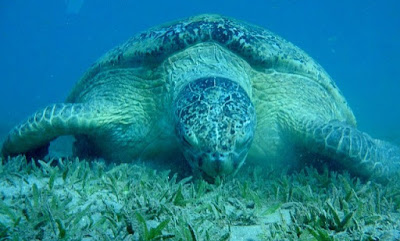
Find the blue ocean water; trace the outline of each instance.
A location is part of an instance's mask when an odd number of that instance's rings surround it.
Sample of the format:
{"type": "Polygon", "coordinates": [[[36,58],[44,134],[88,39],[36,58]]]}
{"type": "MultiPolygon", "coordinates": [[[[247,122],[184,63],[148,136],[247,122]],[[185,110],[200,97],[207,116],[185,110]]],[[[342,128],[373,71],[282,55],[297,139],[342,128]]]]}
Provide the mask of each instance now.
{"type": "Polygon", "coordinates": [[[400,60],[400,0],[357,0],[349,1],[343,0],[329,1],[307,0],[221,1],[212,0],[168,1],[98,0],[40,0],[0,1],[0,134],[4,132],[39,108],[51,103],[62,102],[71,88],[89,66],[106,51],[123,42],[133,35],[152,26],[176,19],[202,13],[216,13],[229,16],[262,26],[280,35],[303,49],[321,64],[333,78],[346,97],[358,120],[359,128],[375,137],[391,140],[400,144],[400,60]]]}

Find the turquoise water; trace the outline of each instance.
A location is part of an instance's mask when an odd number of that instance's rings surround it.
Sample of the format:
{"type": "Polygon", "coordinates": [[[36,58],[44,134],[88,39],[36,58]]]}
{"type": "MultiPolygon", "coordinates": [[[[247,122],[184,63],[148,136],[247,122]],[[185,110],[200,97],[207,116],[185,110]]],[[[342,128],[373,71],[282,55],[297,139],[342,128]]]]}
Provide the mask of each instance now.
{"type": "MultiPolygon", "coordinates": [[[[14,0],[0,2],[0,138],[0,143],[9,129],[39,108],[52,103],[63,102],[70,90],[89,66],[108,50],[150,27],[173,20],[203,13],[217,13],[258,25],[273,31],[303,49],[327,70],[344,94],[358,119],[359,128],[375,137],[400,144],[400,111],[398,98],[400,94],[400,70],[398,66],[400,53],[400,2],[371,0],[345,1],[290,0],[238,1],[187,1],[77,0],[53,1],[14,0]]],[[[394,177],[387,186],[372,182],[362,182],[348,175],[325,171],[321,173],[310,167],[289,175],[273,172],[268,169],[242,169],[235,179],[226,181],[225,185],[191,181],[190,177],[178,183],[163,172],[155,172],[130,164],[107,167],[102,161],[90,163],[82,159],[58,159],[58,165],[43,164],[41,168],[19,156],[6,163],[0,162],[1,201],[0,206],[0,237],[10,236],[17,237],[20,230],[30,229],[37,237],[65,237],[64,223],[68,228],[66,237],[73,237],[72,233],[81,231],[91,217],[95,227],[111,237],[109,227],[131,234],[132,225],[120,220],[120,214],[128,211],[128,217],[135,217],[135,203],[141,201],[141,193],[152,201],[143,204],[142,210],[168,206],[158,221],[169,220],[170,208],[183,217],[177,219],[183,234],[199,233],[204,222],[201,218],[194,230],[185,222],[195,217],[190,211],[203,209],[206,219],[219,222],[219,226],[211,224],[217,236],[224,236],[229,222],[233,219],[231,237],[234,241],[235,228],[242,228],[249,233],[249,227],[260,229],[260,223],[267,227],[269,238],[278,227],[289,237],[300,226],[303,240],[312,236],[310,231],[321,227],[332,235],[358,237],[360,233],[378,237],[392,237],[395,241],[400,237],[399,224],[400,195],[398,185],[400,177],[394,177]],[[113,199],[112,192],[117,198],[116,210],[121,203],[125,209],[115,217],[119,223],[95,220],[107,205],[92,205],[98,208],[79,217],[75,211],[81,207],[71,202],[66,209],[61,205],[71,201],[62,199],[72,190],[94,195],[74,195],[74,200],[90,201],[92,197],[100,200],[113,199]],[[278,214],[282,215],[290,212],[298,215],[296,225],[289,225],[289,233],[285,225],[278,226],[266,218],[278,214]],[[352,216],[349,226],[332,228],[338,221],[337,209],[342,220],[352,216]],[[157,204],[159,200],[170,201],[163,206],[157,204]],[[98,199],[94,192],[107,193],[98,199]],[[51,212],[46,209],[51,198],[51,212]],[[43,213],[48,216],[48,222],[44,222],[43,213]],[[312,219],[303,218],[309,212],[312,219]],[[156,190],[161,185],[164,191],[156,190]],[[187,211],[181,211],[184,205],[187,211]],[[393,233],[384,233],[386,229],[393,233]]],[[[62,156],[71,143],[69,139],[54,144],[53,154],[62,156]]],[[[177,229],[171,223],[169,231],[177,229]]]]}
{"type": "Polygon", "coordinates": [[[126,0],[112,1],[85,1],[81,0],[59,1],[48,0],[38,1],[1,1],[0,6],[0,71],[2,75],[0,82],[0,130],[7,129],[39,108],[51,103],[63,101],[74,84],[91,64],[106,51],[137,33],[157,24],[201,13],[218,13],[250,22],[271,30],[302,48],[320,63],[334,79],[346,97],[357,116],[360,128],[374,136],[399,142],[400,130],[399,126],[400,112],[398,97],[400,90],[398,59],[400,55],[400,14],[400,2],[393,0],[383,1],[371,0],[348,1],[286,0],[252,1],[248,3],[244,1],[133,1],[126,0]]]}

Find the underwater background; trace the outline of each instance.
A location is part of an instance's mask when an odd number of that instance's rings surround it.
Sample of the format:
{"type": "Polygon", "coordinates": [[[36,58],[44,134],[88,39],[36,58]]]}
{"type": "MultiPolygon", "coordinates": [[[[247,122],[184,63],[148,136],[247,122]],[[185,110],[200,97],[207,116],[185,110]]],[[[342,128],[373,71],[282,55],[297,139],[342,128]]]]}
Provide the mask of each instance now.
{"type": "Polygon", "coordinates": [[[207,0],[167,1],[99,0],[16,0],[0,2],[0,133],[2,138],[11,127],[25,118],[39,108],[51,103],[63,102],[72,87],[80,78],[88,67],[107,51],[134,35],[155,25],[201,13],[217,13],[249,22],[266,28],[290,41],[301,48],[322,65],[335,81],[347,99],[356,116],[360,129],[375,137],[400,143],[400,69],[399,65],[400,47],[400,1],[392,0],[381,1],[375,0],[344,0],[328,1],[306,0],[225,1],[207,0]]]}
{"type": "MultiPolygon", "coordinates": [[[[263,240],[394,240],[400,240],[400,173],[393,174],[386,183],[358,179],[348,173],[320,167],[305,166],[293,172],[267,167],[245,165],[234,178],[218,179],[211,183],[188,176],[180,176],[163,168],[159,170],[139,163],[113,164],[100,159],[90,160],[74,157],[63,157],[63,153],[30,162],[23,156],[4,159],[0,158],[0,240],[164,240],[193,241],[211,240],[226,241],[263,240]]],[[[156,25],[198,14],[215,13],[231,17],[264,27],[298,46],[321,64],[332,77],[346,98],[358,121],[359,128],[376,138],[387,140],[400,145],[400,60],[400,1],[394,0],[338,0],[334,1],[302,0],[227,1],[207,0],[163,1],[102,0],[2,0],[0,6],[0,144],[10,128],[40,108],[52,103],[63,102],[74,85],[94,62],[107,51],[138,33],[156,25]]]]}

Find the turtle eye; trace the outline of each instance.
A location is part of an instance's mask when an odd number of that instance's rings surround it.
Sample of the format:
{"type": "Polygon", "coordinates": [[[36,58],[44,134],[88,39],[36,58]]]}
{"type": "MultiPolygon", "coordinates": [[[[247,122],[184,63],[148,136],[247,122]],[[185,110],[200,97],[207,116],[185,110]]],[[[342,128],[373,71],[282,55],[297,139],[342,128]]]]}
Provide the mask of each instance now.
{"type": "Polygon", "coordinates": [[[193,147],[198,145],[198,141],[196,137],[193,133],[190,133],[182,135],[182,138],[183,142],[187,144],[188,146],[193,147]]]}
{"type": "Polygon", "coordinates": [[[183,142],[187,144],[188,146],[192,146],[192,144],[187,140],[185,136],[181,137],[183,138],[183,142]]]}
{"type": "Polygon", "coordinates": [[[250,142],[253,137],[251,135],[247,135],[249,136],[246,136],[242,139],[237,140],[236,145],[237,147],[241,147],[245,146],[250,142]]]}

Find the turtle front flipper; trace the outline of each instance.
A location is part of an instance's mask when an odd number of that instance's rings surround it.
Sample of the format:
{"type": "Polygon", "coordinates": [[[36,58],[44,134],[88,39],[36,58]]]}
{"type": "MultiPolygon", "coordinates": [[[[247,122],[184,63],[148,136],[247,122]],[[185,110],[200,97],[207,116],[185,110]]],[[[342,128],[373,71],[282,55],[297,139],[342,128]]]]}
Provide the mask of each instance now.
{"type": "Polygon", "coordinates": [[[29,119],[11,130],[2,146],[2,156],[12,156],[20,154],[24,154],[28,157],[42,157],[46,155],[49,142],[59,136],[66,135],[86,134],[89,133],[98,125],[97,116],[99,110],[92,105],[84,103],[67,103],[63,104],[56,104],[48,106],[32,115],[29,119]]]}
{"type": "Polygon", "coordinates": [[[387,142],[374,139],[367,134],[360,131],[348,124],[336,120],[326,123],[316,120],[301,122],[296,126],[301,127],[296,131],[299,138],[299,142],[305,147],[313,152],[320,154],[338,162],[342,166],[350,170],[351,173],[363,177],[375,177],[379,179],[385,179],[394,173],[400,171],[400,148],[387,142]]]}

